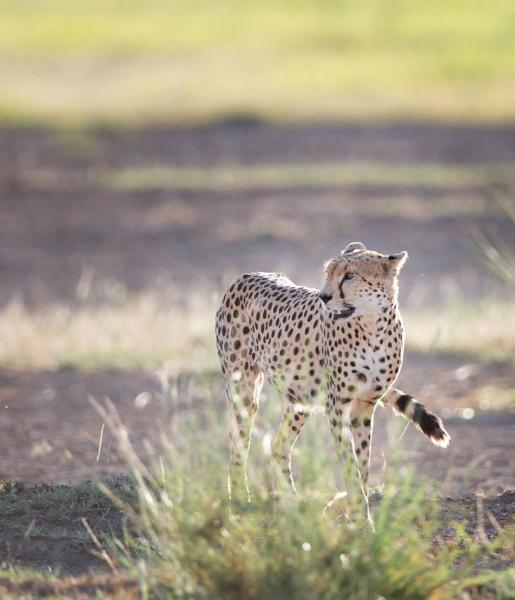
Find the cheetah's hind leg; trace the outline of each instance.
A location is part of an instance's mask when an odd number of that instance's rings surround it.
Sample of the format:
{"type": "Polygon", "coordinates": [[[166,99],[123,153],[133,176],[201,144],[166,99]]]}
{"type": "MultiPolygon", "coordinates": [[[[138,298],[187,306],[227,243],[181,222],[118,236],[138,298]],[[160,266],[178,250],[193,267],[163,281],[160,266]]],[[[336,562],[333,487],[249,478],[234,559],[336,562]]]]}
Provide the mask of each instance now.
{"type": "Polygon", "coordinates": [[[307,421],[310,415],[309,408],[303,408],[301,404],[294,401],[296,399],[291,397],[291,390],[288,394],[289,403],[285,407],[283,417],[278,431],[274,439],[272,447],[272,457],[278,464],[283,474],[286,478],[295,493],[297,492],[293,477],[291,466],[291,458],[293,447],[303,427],[307,421]]]}
{"type": "Polygon", "coordinates": [[[238,502],[250,502],[250,493],[246,468],[253,423],[259,404],[259,398],[263,382],[263,373],[255,369],[233,371],[232,375],[226,382],[226,391],[229,407],[230,429],[230,443],[231,451],[228,478],[228,489],[230,500],[238,502]]]}

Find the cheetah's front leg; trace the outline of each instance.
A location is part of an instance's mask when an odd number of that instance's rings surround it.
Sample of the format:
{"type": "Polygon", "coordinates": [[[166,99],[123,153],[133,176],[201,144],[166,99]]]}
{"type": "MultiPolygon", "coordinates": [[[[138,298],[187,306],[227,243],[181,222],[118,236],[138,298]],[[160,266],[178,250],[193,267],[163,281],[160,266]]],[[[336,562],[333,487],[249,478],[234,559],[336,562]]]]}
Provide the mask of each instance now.
{"type": "Polygon", "coordinates": [[[373,424],[373,416],[375,405],[355,399],[352,404],[350,413],[351,419],[351,427],[353,446],[356,460],[360,473],[363,493],[368,500],[368,486],[370,459],[371,439],[373,424]]]}
{"type": "MultiPolygon", "coordinates": [[[[352,403],[347,399],[341,399],[333,394],[329,394],[326,411],[330,424],[333,437],[337,445],[338,456],[344,467],[344,479],[348,494],[349,505],[351,509],[358,506],[364,507],[366,517],[371,521],[368,503],[368,494],[367,483],[362,480],[363,459],[359,462],[359,456],[362,450],[358,453],[353,439],[352,428],[353,411],[352,403]]],[[[366,466],[366,478],[368,478],[368,455],[367,453],[366,466]]]]}

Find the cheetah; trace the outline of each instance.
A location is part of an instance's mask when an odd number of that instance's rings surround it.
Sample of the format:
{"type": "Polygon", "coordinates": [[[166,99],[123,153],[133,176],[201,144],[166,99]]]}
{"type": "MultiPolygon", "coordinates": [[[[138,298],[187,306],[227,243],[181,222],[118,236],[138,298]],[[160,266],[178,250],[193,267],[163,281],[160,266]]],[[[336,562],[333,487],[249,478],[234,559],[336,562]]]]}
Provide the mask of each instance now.
{"type": "Polygon", "coordinates": [[[361,242],[352,242],[336,257],[325,263],[325,283],[321,291],[296,285],[282,273],[246,273],[236,279],[226,292],[216,316],[217,348],[224,377],[230,415],[230,439],[231,451],[228,481],[229,496],[250,499],[246,468],[252,428],[265,378],[283,394],[286,399],[282,421],[272,444],[272,455],[295,491],[291,462],[292,448],[312,412],[312,406],[325,401],[325,410],[338,451],[338,456],[345,466],[344,474],[347,490],[356,489],[368,513],[368,484],[370,448],[374,411],[380,401],[410,421],[436,445],[446,447],[451,439],[440,418],[426,409],[411,396],[394,387],[403,361],[404,330],[398,305],[398,275],[407,258],[407,252],[387,255],[367,249],[361,242]]]}

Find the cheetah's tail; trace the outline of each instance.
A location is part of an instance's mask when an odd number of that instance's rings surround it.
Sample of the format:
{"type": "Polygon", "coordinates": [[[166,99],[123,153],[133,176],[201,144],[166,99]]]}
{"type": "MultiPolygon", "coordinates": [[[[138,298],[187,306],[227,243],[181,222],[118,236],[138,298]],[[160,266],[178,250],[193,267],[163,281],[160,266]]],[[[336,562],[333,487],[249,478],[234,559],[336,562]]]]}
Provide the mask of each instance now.
{"type": "Polygon", "coordinates": [[[432,443],[440,447],[447,447],[451,438],[444,426],[440,417],[427,410],[425,406],[418,402],[411,396],[398,389],[392,389],[388,394],[385,400],[392,408],[395,413],[403,416],[414,424],[416,428],[429,437],[432,443]]]}

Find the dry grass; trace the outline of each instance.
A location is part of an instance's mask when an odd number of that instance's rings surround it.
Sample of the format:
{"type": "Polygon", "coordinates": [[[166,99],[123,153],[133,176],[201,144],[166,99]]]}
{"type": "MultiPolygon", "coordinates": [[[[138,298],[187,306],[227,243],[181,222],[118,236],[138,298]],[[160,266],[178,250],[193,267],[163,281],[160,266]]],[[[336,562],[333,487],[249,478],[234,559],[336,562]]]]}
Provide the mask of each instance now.
{"type": "Polygon", "coordinates": [[[404,321],[406,323],[408,347],[422,351],[439,351],[460,352],[491,359],[515,358],[515,306],[512,302],[493,299],[473,304],[458,304],[432,309],[414,311],[403,311],[404,321]]]}
{"type": "Polygon", "coordinates": [[[208,301],[208,310],[199,305],[183,309],[173,305],[163,303],[158,297],[151,294],[145,294],[123,302],[74,307],[53,306],[31,311],[18,301],[13,302],[0,312],[0,333],[2,340],[0,352],[0,363],[17,368],[54,368],[64,365],[72,365],[84,368],[103,366],[123,367],[154,366],[169,361],[177,368],[205,368],[214,365],[214,301],[208,301]]]}
{"type": "MultiPolygon", "coordinates": [[[[93,304],[86,301],[75,306],[56,305],[30,310],[17,300],[0,310],[0,364],[18,368],[55,368],[66,364],[88,369],[103,366],[127,368],[138,366],[153,367],[168,362],[178,369],[202,370],[217,367],[214,340],[214,316],[216,309],[216,298],[207,292],[197,295],[198,300],[180,308],[173,300],[151,293],[147,293],[117,300],[93,304]]],[[[492,300],[474,305],[450,305],[435,309],[403,310],[409,348],[429,352],[445,351],[463,353],[485,359],[503,359],[515,356],[515,305],[506,302],[492,300]]]]}

